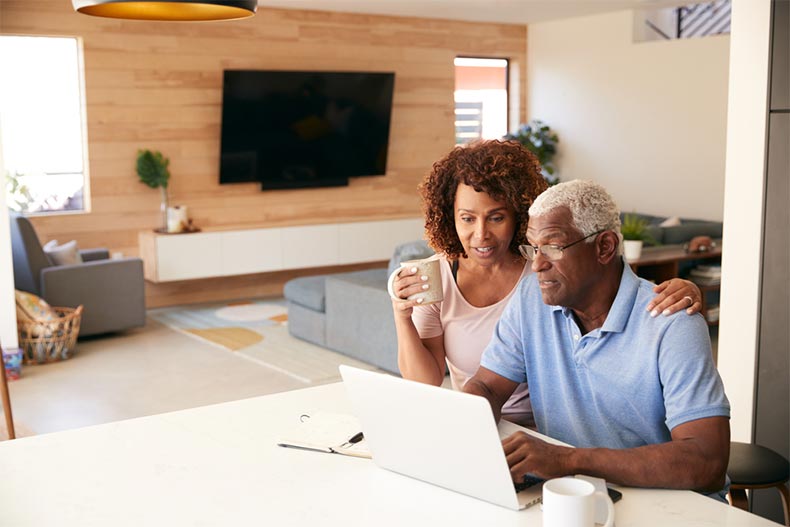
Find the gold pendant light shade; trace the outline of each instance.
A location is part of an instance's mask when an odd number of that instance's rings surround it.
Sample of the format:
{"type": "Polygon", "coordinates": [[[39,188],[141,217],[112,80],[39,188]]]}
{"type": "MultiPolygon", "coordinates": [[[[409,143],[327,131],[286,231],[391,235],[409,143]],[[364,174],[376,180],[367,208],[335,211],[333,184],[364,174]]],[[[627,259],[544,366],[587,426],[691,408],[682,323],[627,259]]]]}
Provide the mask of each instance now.
{"type": "Polygon", "coordinates": [[[239,19],[253,16],[257,8],[257,0],[232,0],[228,1],[208,0],[169,0],[157,1],[135,0],[72,0],[74,9],[81,13],[94,16],[125,19],[176,21],[202,21],[239,19]]]}

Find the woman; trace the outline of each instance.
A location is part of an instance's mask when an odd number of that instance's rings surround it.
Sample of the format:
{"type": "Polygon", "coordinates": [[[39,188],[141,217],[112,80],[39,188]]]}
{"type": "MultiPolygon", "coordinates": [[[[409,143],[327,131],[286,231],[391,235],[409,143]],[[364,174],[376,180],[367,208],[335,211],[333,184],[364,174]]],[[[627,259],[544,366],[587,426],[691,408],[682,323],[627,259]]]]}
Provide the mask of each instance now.
{"type": "MultiPolygon", "coordinates": [[[[526,243],[527,211],[532,202],[546,187],[537,158],[517,142],[483,141],[464,147],[457,147],[435,164],[420,186],[428,242],[441,256],[443,302],[421,307],[417,301],[392,301],[398,342],[398,362],[400,371],[405,378],[439,386],[445,377],[445,364],[449,369],[453,388],[460,390],[478,368],[482,353],[491,337],[496,323],[520,280],[530,272],[530,264],[520,256],[518,246],[526,243]]],[[[674,278],[656,287],[657,296],[649,307],[654,317],[659,311],[669,315],[685,307],[690,315],[701,308],[701,293],[693,283],[674,278]]],[[[502,417],[525,426],[534,426],[527,385],[521,385],[502,409],[502,417]]],[[[410,269],[403,269],[394,281],[393,292],[403,300],[428,285],[410,269]]]]}

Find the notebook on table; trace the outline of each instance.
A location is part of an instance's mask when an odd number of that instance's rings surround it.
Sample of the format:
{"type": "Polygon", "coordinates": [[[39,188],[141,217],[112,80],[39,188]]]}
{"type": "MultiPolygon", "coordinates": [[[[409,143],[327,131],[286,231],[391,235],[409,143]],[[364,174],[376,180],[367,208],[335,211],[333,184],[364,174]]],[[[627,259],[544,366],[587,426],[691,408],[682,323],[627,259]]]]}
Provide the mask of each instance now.
{"type": "Polygon", "coordinates": [[[354,416],[324,412],[301,415],[299,421],[285,431],[277,442],[278,446],[294,448],[366,458],[372,458],[363,436],[359,422],[354,416]]]}
{"type": "Polygon", "coordinates": [[[470,496],[516,510],[540,503],[542,486],[539,481],[518,493],[512,480],[501,443],[500,435],[489,403],[481,397],[346,366],[340,366],[340,372],[355,414],[361,423],[365,438],[375,463],[382,468],[470,496]]]}

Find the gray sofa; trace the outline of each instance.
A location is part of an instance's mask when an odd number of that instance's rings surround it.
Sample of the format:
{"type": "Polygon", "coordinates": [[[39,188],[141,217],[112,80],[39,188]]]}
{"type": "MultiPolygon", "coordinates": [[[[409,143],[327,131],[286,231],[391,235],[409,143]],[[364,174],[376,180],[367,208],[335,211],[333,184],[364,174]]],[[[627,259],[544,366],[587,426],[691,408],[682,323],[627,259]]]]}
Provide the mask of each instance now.
{"type": "Polygon", "coordinates": [[[145,297],[142,259],[137,258],[111,259],[107,249],[81,250],[80,255],[84,263],[69,265],[54,265],[43,249],[31,222],[26,217],[11,212],[10,220],[15,289],[38,295],[52,306],[69,307],[83,306],[83,313],[79,333],[80,337],[124,330],[145,325],[145,297]]]}
{"type": "MultiPolygon", "coordinates": [[[[415,241],[396,247],[388,268],[297,278],[286,283],[284,290],[289,312],[289,331],[293,336],[336,351],[397,374],[397,342],[390,299],[386,290],[386,282],[389,275],[402,261],[430,256],[433,252],[424,241],[415,241]]],[[[695,236],[703,235],[721,239],[722,223],[682,218],[680,225],[673,227],[660,227],[665,217],[637,214],[649,222],[649,231],[656,241],[663,244],[678,244],[687,242],[695,236]]]]}
{"type": "Polygon", "coordinates": [[[681,244],[686,243],[696,236],[708,236],[714,239],[718,239],[722,238],[722,230],[723,226],[722,222],[685,218],[680,218],[680,224],[675,226],[667,227],[662,227],[661,224],[668,219],[667,217],[657,216],[639,213],[621,213],[621,221],[626,214],[631,214],[648,221],[648,232],[655,241],[663,245],[681,244]]]}
{"type": "Polygon", "coordinates": [[[397,344],[391,302],[386,287],[388,275],[403,261],[431,256],[433,252],[423,240],[400,245],[395,250],[388,267],[361,271],[304,277],[291,280],[285,284],[284,293],[288,306],[289,332],[296,337],[350,356],[389,372],[398,374],[397,359],[397,344]]]}

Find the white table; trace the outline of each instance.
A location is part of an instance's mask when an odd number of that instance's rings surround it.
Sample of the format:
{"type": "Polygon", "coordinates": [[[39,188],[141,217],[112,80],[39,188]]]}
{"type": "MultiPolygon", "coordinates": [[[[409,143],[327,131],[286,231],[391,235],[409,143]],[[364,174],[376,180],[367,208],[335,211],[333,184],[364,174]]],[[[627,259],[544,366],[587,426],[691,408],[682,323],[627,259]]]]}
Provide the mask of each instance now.
{"type": "MultiPolygon", "coordinates": [[[[377,468],[370,460],[277,447],[275,441],[301,414],[320,410],[350,413],[350,407],[341,383],[4,442],[0,442],[0,526],[89,526],[155,525],[376,526],[541,526],[541,511],[537,506],[518,513],[377,468]]],[[[624,497],[616,506],[617,527],[748,526],[777,526],[771,522],[692,492],[636,489],[623,489],[624,497]]]]}

